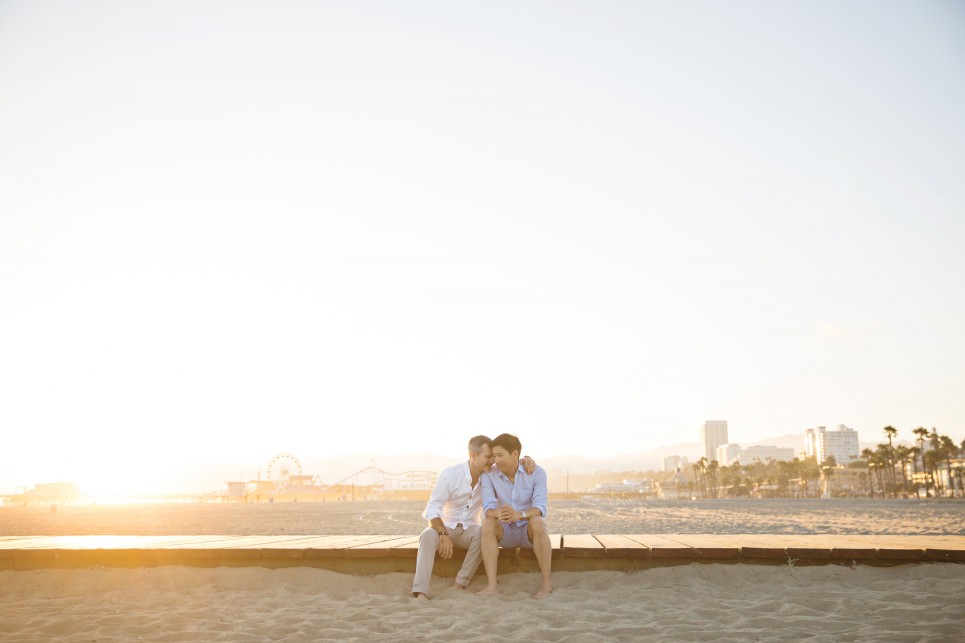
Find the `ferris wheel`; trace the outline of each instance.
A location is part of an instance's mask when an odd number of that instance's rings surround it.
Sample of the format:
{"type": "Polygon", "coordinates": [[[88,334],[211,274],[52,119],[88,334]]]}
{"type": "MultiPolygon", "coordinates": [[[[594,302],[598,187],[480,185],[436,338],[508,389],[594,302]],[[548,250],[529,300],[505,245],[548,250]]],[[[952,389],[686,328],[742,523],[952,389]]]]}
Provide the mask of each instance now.
{"type": "Polygon", "coordinates": [[[288,451],[275,455],[268,464],[267,473],[267,479],[272,481],[272,476],[273,470],[277,470],[279,481],[285,481],[289,479],[291,475],[302,476],[302,465],[296,456],[288,451]]]}

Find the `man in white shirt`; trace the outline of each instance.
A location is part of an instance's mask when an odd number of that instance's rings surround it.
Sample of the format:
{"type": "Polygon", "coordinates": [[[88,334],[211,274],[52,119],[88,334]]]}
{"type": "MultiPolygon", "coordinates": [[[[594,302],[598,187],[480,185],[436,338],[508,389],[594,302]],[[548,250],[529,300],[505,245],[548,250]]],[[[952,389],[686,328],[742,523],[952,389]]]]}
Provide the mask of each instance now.
{"type": "MultiPolygon", "coordinates": [[[[480,477],[483,473],[491,471],[493,464],[491,441],[488,437],[480,435],[471,438],[468,444],[468,461],[444,469],[439,476],[422,516],[431,524],[421,533],[412,593],[415,598],[429,599],[429,586],[436,552],[442,559],[451,559],[454,547],[460,547],[468,550],[464,562],[456,577],[454,588],[465,589],[471,581],[481,561],[481,552],[480,548],[482,497],[480,477]]],[[[522,461],[524,468],[531,472],[536,464],[527,455],[522,461]]]]}

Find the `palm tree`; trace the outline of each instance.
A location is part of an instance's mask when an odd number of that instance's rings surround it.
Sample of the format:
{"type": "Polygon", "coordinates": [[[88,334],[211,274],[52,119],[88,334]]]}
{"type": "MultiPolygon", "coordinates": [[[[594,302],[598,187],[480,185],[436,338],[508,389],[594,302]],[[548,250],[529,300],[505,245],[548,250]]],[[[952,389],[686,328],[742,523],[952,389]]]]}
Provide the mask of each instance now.
{"type": "MultiPolygon", "coordinates": [[[[893,439],[898,433],[897,429],[890,425],[884,427],[883,431],[888,441],[887,450],[890,475],[894,486],[897,487],[897,480],[894,473],[895,457],[895,453],[893,443],[893,439]]],[[[894,488],[895,495],[897,498],[897,490],[894,488]]]]}
{"type": "Polygon", "coordinates": [[[717,498],[719,486],[718,478],[719,464],[717,460],[712,460],[707,466],[707,471],[709,482],[711,497],[717,498]]]}
{"type": "Polygon", "coordinates": [[[874,453],[868,448],[866,448],[861,451],[861,456],[869,466],[869,476],[870,494],[873,498],[875,494],[874,476],[871,475],[874,468],[874,453]]]}
{"type": "Polygon", "coordinates": [[[952,475],[951,461],[954,456],[956,449],[954,442],[949,436],[942,435],[940,438],[940,450],[941,454],[944,458],[947,476],[949,483],[949,490],[953,497],[956,493],[955,481],[952,475]]]}
{"type": "Polygon", "coordinates": [[[937,496],[940,488],[943,496],[945,492],[945,487],[944,482],[939,475],[940,465],[943,459],[942,437],[934,426],[928,435],[929,441],[934,455],[931,460],[933,464],[932,469],[933,477],[933,481],[936,491],[937,496]]]}
{"type": "Polygon", "coordinates": [[[904,445],[900,445],[894,449],[896,460],[900,464],[901,482],[901,489],[903,497],[907,497],[907,479],[905,471],[905,466],[909,458],[910,449],[904,445]]]}
{"type": "Polygon", "coordinates": [[[918,463],[922,452],[920,448],[916,446],[908,449],[908,456],[913,468],[913,481],[916,497],[920,498],[920,486],[917,474],[919,473],[918,468],[918,463]]]}
{"type": "Polygon", "coordinates": [[[824,462],[822,466],[822,470],[825,478],[825,493],[827,496],[831,496],[831,480],[834,473],[834,469],[837,465],[836,460],[833,455],[829,455],[824,462]]]}
{"type": "Polygon", "coordinates": [[[790,478],[791,463],[784,461],[778,461],[776,464],[778,472],[778,479],[780,492],[782,497],[786,497],[788,482],[790,478]]]}
{"type": "Polygon", "coordinates": [[[932,479],[929,469],[925,460],[925,453],[924,442],[929,437],[929,433],[927,429],[923,427],[918,427],[912,431],[916,436],[916,440],[918,443],[920,461],[921,461],[922,472],[924,476],[927,497],[929,490],[932,479]]]}
{"type": "Polygon", "coordinates": [[[898,434],[898,430],[892,426],[888,425],[888,426],[884,427],[883,431],[885,434],[889,444],[889,446],[893,446],[893,438],[898,434]]]}
{"type": "Polygon", "coordinates": [[[889,449],[889,445],[885,444],[879,444],[876,451],[876,460],[886,472],[884,476],[884,490],[893,492],[896,485],[896,479],[894,470],[893,459],[889,449]]]}
{"type": "Polygon", "coordinates": [[[693,466],[695,477],[695,491],[700,491],[702,496],[706,497],[706,481],[707,461],[707,457],[701,457],[693,466]]]}
{"type": "Polygon", "coordinates": [[[925,452],[923,459],[924,461],[926,470],[934,473],[929,476],[930,485],[934,490],[934,495],[939,498],[942,494],[942,482],[940,478],[937,474],[939,469],[939,465],[941,461],[941,453],[937,450],[933,449],[925,452]]]}

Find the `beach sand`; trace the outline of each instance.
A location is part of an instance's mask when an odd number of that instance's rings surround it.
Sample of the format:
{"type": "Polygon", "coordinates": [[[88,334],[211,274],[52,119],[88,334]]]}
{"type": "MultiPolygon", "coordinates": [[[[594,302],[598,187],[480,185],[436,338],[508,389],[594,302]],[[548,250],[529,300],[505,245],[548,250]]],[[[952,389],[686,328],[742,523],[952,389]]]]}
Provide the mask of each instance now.
{"type": "Polygon", "coordinates": [[[499,578],[503,595],[486,599],[470,593],[483,585],[478,575],[467,592],[450,589],[450,579],[433,578],[434,601],[410,599],[411,575],[352,576],[308,568],[104,568],[0,572],[0,639],[10,643],[46,640],[85,641],[290,641],[345,640],[609,641],[613,640],[720,641],[810,640],[815,641],[962,641],[965,628],[965,566],[952,564],[910,565],[889,568],[824,566],[799,568],[742,565],[696,564],[635,572],[556,572],[554,594],[540,601],[529,598],[539,582],[537,574],[509,574],[499,578]]]}
{"type": "MultiPolygon", "coordinates": [[[[623,640],[965,641],[965,565],[944,563],[878,567],[694,564],[630,572],[554,572],[555,593],[539,602],[530,598],[539,583],[537,573],[500,575],[501,597],[483,598],[471,594],[484,583],[481,569],[468,593],[450,589],[452,579],[433,577],[430,602],[410,598],[410,574],[356,576],[309,568],[194,568],[184,567],[59,569],[0,572],[0,640],[6,642],[63,641],[280,641],[355,640],[602,641],[623,640]]],[[[549,524],[564,533],[829,533],[965,534],[965,503],[880,500],[652,501],[596,498],[553,502],[549,524]]],[[[44,507],[0,507],[0,535],[136,534],[337,534],[420,533],[422,502],[359,502],[224,505],[61,506],[55,513],[44,507]]]]}
{"type": "MultiPolygon", "coordinates": [[[[930,501],[879,499],[800,499],[667,501],[642,499],[593,498],[550,501],[548,523],[551,531],[566,534],[688,533],[965,535],[965,501],[930,501]]],[[[104,505],[61,506],[53,513],[46,507],[0,507],[0,535],[162,535],[419,534],[426,525],[421,515],[425,501],[353,501],[314,503],[104,505]]]]}

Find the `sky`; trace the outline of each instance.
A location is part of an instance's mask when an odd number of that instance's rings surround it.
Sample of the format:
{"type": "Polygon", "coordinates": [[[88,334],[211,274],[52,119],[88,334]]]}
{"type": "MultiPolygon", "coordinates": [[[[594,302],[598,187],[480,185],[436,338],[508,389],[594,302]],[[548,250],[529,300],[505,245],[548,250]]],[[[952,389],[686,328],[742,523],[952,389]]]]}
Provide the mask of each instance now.
{"type": "Polygon", "coordinates": [[[697,440],[704,420],[726,419],[734,443],[846,423],[872,442],[891,424],[908,440],[917,425],[965,438],[965,10],[959,2],[373,2],[0,2],[0,493],[46,481],[73,480],[88,489],[161,485],[177,470],[209,463],[262,463],[283,450],[310,459],[352,453],[463,455],[470,435],[514,432],[531,454],[602,457],[697,440]]]}

